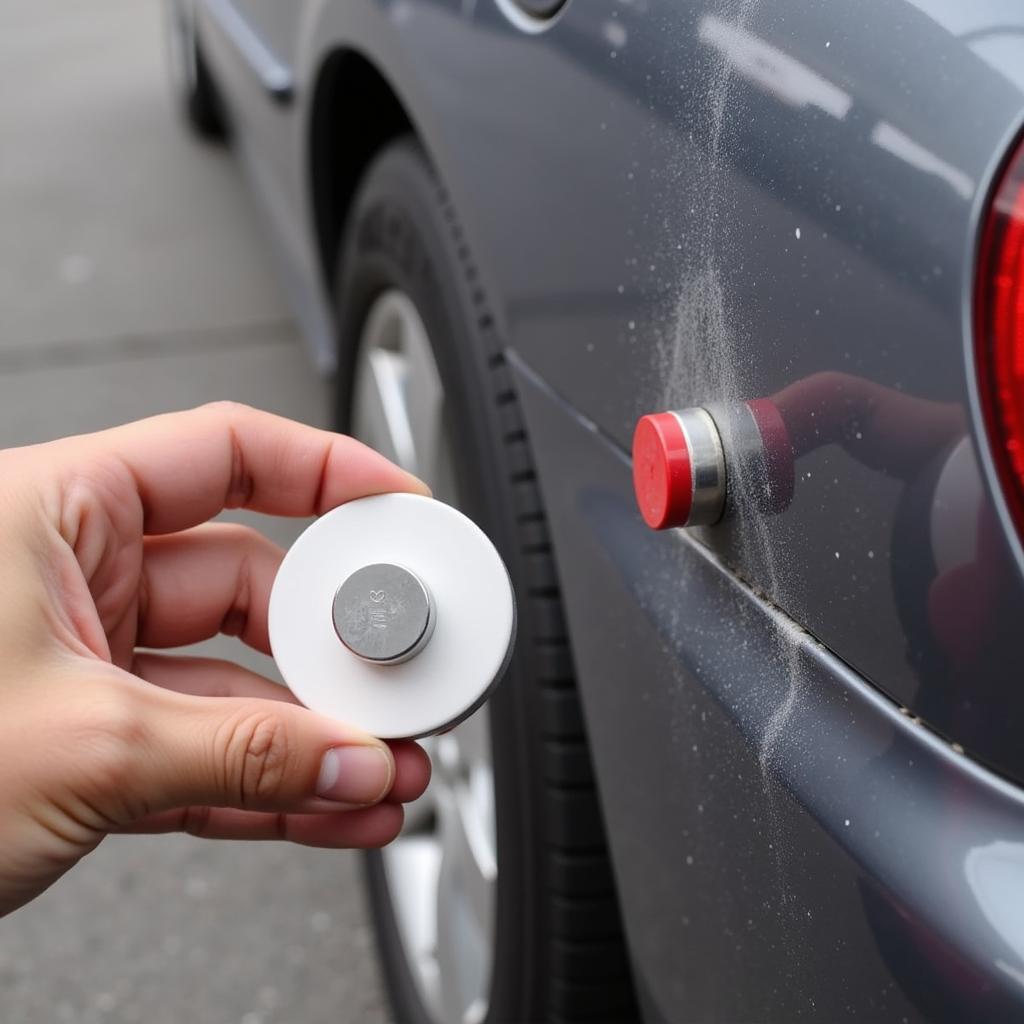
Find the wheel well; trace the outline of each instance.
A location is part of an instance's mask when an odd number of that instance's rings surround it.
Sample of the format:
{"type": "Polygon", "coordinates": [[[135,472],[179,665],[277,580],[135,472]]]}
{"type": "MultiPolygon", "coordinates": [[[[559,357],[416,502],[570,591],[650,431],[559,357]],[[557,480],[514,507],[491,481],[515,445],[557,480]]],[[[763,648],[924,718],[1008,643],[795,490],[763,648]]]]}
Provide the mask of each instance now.
{"type": "Polygon", "coordinates": [[[341,50],[329,57],[321,69],[315,92],[311,120],[311,159],[313,212],[322,272],[328,287],[332,289],[339,246],[349,206],[364,170],[378,150],[389,141],[412,130],[410,119],[397,95],[374,64],[355,50],[341,50]]]}

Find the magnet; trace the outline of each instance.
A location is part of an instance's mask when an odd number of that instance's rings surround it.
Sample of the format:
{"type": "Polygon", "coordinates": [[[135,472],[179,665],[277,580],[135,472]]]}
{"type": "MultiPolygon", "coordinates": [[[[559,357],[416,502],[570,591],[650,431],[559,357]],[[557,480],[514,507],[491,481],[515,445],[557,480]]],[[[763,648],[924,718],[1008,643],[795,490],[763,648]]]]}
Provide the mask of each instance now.
{"type": "Polygon", "coordinates": [[[429,642],[436,620],[436,612],[430,591],[417,575],[403,567],[388,563],[375,563],[356,570],[339,588],[334,598],[332,615],[335,630],[340,640],[352,653],[372,663],[396,664],[414,657],[429,642]]]}
{"type": "Polygon", "coordinates": [[[726,489],[725,460],[718,428],[709,413],[703,408],[693,408],[643,416],[637,424],[633,442],[633,465],[634,487],[639,509],[647,525],[658,530],[681,526],[708,525],[716,523],[723,514],[726,489]]]}
{"type": "Polygon", "coordinates": [[[776,405],[768,398],[727,405],[716,404],[645,415],[638,421],[633,438],[633,472],[635,496],[644,522],[653,529],[713,525],[736,510],[739,487],[757,512],[776,515],[789,507],[794,491],[794,455],[786,425],[776,405]]]}
{"type": "Polygon", "coordinates": [[[307,707],[353,725],[383,739],[413,738],[444,732],[478,709],[502,675],[510,657],[515,633],[515,599],[507,571],[493,544],[473,522],[453,507],[420,495],[386,494],[351,501],[322,516],[299,537],[283,560],[270,597],[269,627],[272,652],[286,684],[307,707]]]}

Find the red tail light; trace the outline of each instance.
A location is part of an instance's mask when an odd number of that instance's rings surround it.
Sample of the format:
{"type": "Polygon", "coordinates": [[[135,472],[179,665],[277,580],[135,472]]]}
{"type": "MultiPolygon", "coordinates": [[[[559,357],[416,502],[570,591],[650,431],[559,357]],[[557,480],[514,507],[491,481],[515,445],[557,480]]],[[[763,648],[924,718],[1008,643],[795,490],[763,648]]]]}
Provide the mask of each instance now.
{"type": "Polygon", "coordinates": [[[1024,533],[1024,147],[1020,147],[1004,170],[990,203],[983,231],[975,285],[975,343],[980,394],[994,460],[1006,499],[1019,532],[1024,533]]]}

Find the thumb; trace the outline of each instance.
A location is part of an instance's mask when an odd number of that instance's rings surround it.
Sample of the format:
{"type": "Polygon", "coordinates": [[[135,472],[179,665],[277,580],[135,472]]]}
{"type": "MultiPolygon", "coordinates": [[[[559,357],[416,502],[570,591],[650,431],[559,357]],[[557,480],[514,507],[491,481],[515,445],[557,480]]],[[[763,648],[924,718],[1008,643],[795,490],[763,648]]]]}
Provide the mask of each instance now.
{"type": "Polygon", "coordinates": [[[389,793],[396,773],[392,753],[384,743],[357,730],[292,704],[263,699],[198,697],[154,689],[143,731],[145,751],[134,780],[138,798],[152,811],[191,805],[222,806],[272,811],[315,812],[377,803],[389,793]]]}

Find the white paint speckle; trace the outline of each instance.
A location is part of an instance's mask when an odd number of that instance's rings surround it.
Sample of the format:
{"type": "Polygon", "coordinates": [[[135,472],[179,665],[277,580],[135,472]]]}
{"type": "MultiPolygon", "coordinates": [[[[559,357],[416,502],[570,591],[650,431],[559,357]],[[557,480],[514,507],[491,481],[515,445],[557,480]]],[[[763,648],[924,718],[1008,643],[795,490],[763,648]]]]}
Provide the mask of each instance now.
{"type": "Polygon", "coordinates": [[[795,236],[798,241],[801,237],[801,230],[799,227],[795,228],[795,236]]]}
{"type": "Polygon", "coordinates": [[[851,822],[850,823],[850,819],[845,819],[844,822],[844,826],[849,827],[851,822]]]}
{"type": "Polygon", "coordinates": [[[869,559],[873,559],[874,557],[874,552],[873,550],[869,550],[867,554],[869,559]]]}
{"type": "Polygon", "coordinates": [[[826,41],[825,46],[827,48],[829,48],[831,44],[830,45],[830,41],[826,41]]]}
{"type": "Polygon", "coordinates": [[[635,330],[636,326],[636,325],[635,321],[631,320],[628,322],[628,326],[630,330],[635,330]]]}
{"type": "Polygon", "coordinates": [[[834,554],[835,558],[838,559],[840,558],[840,554],[837,550],[834,554]]]}
{"type": "Polygon", "coordinates": [[[603,33],[607,42],[615,48],[613,54],[625,46],[628,39],[628,34],[626,28],[619,22],[613,20],[605,22],[603,29],[603,33]]]}

